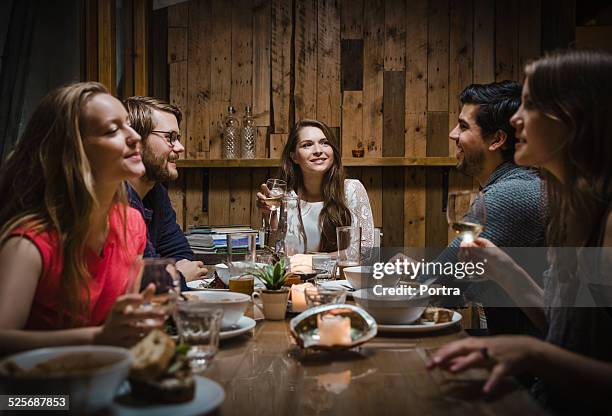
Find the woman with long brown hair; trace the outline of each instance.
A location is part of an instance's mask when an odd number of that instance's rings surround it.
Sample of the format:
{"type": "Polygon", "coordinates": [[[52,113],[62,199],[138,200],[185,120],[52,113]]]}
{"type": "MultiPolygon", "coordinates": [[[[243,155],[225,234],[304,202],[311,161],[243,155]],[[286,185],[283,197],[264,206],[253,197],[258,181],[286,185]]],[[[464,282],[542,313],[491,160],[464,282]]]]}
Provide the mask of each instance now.
{"type": "MultiPolygon", "coordinates": [[[[541,296],[548,323],[546,342],[528,337],[471,338],[446,345],[433,356],[432,364],[457,373],[471,367],[486,367],[493,370],[484,390],[490,391],[503,376],[529,371],[544,381],[536,386],[539,397],[549,406],[564,412],[593,409],[595,404],[609,403],[609,390],[612,385],[612,256],[612,111],[609,102],[612,92],[612,55],[603,52],[572,51],[549,55],[527,65],[521,106],[511,121],[518,132],[515,159],[518,164],[540,167],[546,180],[551,217],[547,233],[550,265],[541,296]]],[[[487,274],[499,284],[519,303],[522,294],[536,286],[529,275],[486,239],[477,239],[474,243],[463,245],[471,252],[478,248],[476,255],[485,257],[488,261],[487,274]]]]}
{"type": "Polygon", "coordinates": [[[90,82],[72,84],[49,93],[37,107],[16,147],[0,168],[0,193],[6,197],[0,209],[0,353],[43,346],[90,343],[130,344],[148,329],[138,326],[146,318],[161,318],[159,313],[138,310],[137,306],[144,300],[140,294],[123,295],[130,287],[128,272],[137,258],[143,253],[146,240],[145,226],[138,212],[128,207],[123,181],[145,174],[140,155],[140,137],[129,125],[127,113],[120,101],[110,95],[102,84],[90,82]]]}
{"type": "MultiPolygon", "coordinates": [[[[337,250],[336,227],[354,225],[362,228],[362,247],[370,248],[374,246],[374,230],[372,213],[367,193],[360,181],[352,179],[345,179],[341,156],[333,133],[328,126],[318,120],[302,120],[293,127],[290,133],[281,158],[280,178],[287,182],[287,190],[296,194],[300,200],[299,206],[306,242],[306,250],[312,252],[329,252],[337,250]]],[[[269,212],[267,206],[262,201],[268,191],[265,185],[262,185],[262,192],[258,193],[258,206],[264,215],[269,212]]]]}

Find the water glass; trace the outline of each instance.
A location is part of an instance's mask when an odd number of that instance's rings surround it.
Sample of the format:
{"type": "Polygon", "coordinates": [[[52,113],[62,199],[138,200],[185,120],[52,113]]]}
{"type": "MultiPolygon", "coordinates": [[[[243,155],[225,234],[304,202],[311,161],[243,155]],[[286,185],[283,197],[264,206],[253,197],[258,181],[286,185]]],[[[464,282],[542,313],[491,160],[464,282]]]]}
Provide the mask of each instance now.
{"type": "Polygon", "coordinates": [[[305,290],[306,305],[310,308],[321,305],[330,304],[345,303],[346,299],[346,295],[347,291],[343,289],[339,288],[310,287],[305,290]]]}
{"type": "Polygon", "coordinates": [[[215,308],[211,308],[209,303],[201,301],[191,301],[177,303],[175,316],[180,342],[191,346],[187,356],[190,362],[192,370],[196,373],[202,372],[207,368],[218,351],[219,341],[219,335],[223,314],[222,309],[215,308]]]}
{"type": "Polygon", "coordinates": [[[339,269],[340,279],[345,279],[343,272],[344,268],[348,267],[357,266],[360,264],[361,258],[361,227],[355,226],[336,227],[338,255],[337,265],[339,269]]]}
{"type": "Polygon", "coordinates": [[[237,249],[246,250],[245,261],[255,263],[257,233],[243,233],[229,233],[226,235],[227,253],[227,260],[230,264],[232,263],[234,254],[236,254],[237,249]]]}
{"type": "Polygon", "coordinates": [[[153,307],[164,306],[171,310],[180,295],[180,275],[175,266],[175,260],[171,258],[148,258],[144,259],[138,259],[135,263],[135,280],[133,283],[133,292],[144,290],[152,282],[155,286],[155,294],[151,300],[144,305],[153,307]]]}
{"type": "Polygon", "coordinates": [[[313,265],[313,269],[322,271],[315,276],[315,284],[318,285],[325,282],[329,281],[336,280],[336,262],[331,256],[327,255],[313,255],[312,260],[313,265]]]}

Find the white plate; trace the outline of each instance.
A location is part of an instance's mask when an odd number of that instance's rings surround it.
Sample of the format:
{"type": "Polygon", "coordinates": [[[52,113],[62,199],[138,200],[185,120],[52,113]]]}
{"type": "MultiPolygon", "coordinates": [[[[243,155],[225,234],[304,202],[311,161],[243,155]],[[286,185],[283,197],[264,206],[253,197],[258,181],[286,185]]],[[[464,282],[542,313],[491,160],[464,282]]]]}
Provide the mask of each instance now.
{"type": "MultiPolygon", "coordinates": [[[[187,287],[193,290],[228,290],[226,289],[215,289],[203,287],[200,287],[201,283],[206,285],[212,282],[213,278],[207,278],[209,279],[204,279],[194,280],[186,283],[187,287]]],[[[254,283],[254,288],[256,289],[265,287],[263,283],[257,278],[255,278],[254,283]]]]}
{"type": "Polygon", "coordinates": [[[432,322],[419,323],[403,325],[388,325],[378,324],[378,329],[380,332],[399,333],[420,333],[427,332],[436,331],[455,325],[461,321],[462,317],[460,313],[453,311],[453,315],[450,322],[440,323],[437,324],[432,322]]]}
{"type": "Polygon", "coordinates": [[[170,415],[175,416],[202,414],[208,413],[221,405],[225,397],[224,389],[217,383],[207,378],[196,375],[195,378],[196,383],[194,399],[189,402],[174,404],[131,405],[114,402],[110,409],[113,416],[135,416],[145,414],[148,416],[166,416],[170,415]]]}
{"type": "Polygon", "coordinates": [[[246,316],[242,316],[232,328],[225,330],[221,330],[220,335],[221,340],[234,337],[242,334],[247,332],[252,329],[256,326],[256,321],[251,318],[246,316]]]}
{"type": "Polygon", "coordinates": [[[352,285],[347,281],[349,280],[331,280],[329,281],[325,281],[318,284],[322,286],[322,287],[332,289],[338,289],[351,290],[348,288],[352,288],[352,285]]]}

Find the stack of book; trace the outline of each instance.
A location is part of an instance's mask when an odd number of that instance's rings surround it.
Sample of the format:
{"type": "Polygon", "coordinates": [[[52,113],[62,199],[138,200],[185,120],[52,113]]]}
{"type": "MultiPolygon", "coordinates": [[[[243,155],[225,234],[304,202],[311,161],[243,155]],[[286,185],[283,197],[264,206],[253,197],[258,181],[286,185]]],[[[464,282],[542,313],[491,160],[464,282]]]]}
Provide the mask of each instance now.
{"type": "MultiPolygon", "coordinates": [[[[227,234],[242,233],[255,233],[257,246],[261,245],[260,244],[259,232],[248,226],[241,225],[233,226],[230,225],[226,226],[201,226],[190,228],[186,235],[188,241],[195,254],[222,254],[227,253],[227,234]]],[[[246,252],[248,243],[246,235],[237,239],[233,239],[233,252],[239,253],[246,252]]]]}

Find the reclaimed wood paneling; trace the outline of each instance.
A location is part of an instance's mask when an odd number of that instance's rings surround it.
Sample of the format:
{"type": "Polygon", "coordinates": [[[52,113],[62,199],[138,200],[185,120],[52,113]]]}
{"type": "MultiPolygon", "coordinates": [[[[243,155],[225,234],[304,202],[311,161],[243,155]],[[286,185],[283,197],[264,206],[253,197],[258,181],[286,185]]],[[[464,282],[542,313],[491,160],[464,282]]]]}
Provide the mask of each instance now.
{"type": "Polygon", "coordinates": [[[385,38],[384,61],[384,71],[403,71],[405,67],[406,41],[406,0],[385,0],[385,38]]]}
{"type": "Polygon", "coordinates": [[[263,126],[257,127],[256,146],[256,158],[269,158],[268,145],[269,127],[263,126]]]}
{"type": "MultiPolygon", "coordinates": [[[[176,223],[184,230],[186,230],[185,205],[186,192],[185,179],[189,174],[189,172],[183,170],[177,179],[168,183],[168,193],[172,206],[176,213],[176,223]]],[[[191,220],[186,223],[192,224],[191,220]]]]}
{"type": "Polygon", "coordinates": [[[403,247],[404,243],[404,176],[402,168],[395,167],[384,169],[382,173],[382,187],[383,239],[382,243],[384,247],[403,247]]]}
{"type": "Polygon", "coordinates": [[[426,224],[426,168],[415,168],[405,170],[404,205],[404,247],[421,247],[425,246],[426,224]]]}
{"type": "Polygon", "coordinates": [[[148,71],[149,65],[148,43],[147,39],[149,31],[149,12],[148,7],[150,3],[146,0],[134,0],[133,6],[134,16],[133,38],[134,50],[134,94],[144,96],[148,95],[149,79],[149,75],[148,71]]]}
{"type": "Polygon", "coordinates": [[[519,37],[518,42],[518,62],[519,66],[518,71],[518,75],[520,79],[524,79],[524,66],[530,61],[540,56],[541,52],[541,25],[540,18],[542,11],[541,9],[542,5],[541,0],[520,0],[519,5],[519,26],[518,33],[519,37]]]}
{"type": "Polygon", "coordinates": [[[319,0],[317,12],[318,19],[317,40],[317,119],[325,123],[330,127],[339,127],[341,119],[340,61],[340,7],[339,0],[319,0]]]}
{"type": "Polygon", "coordinates": [[[210,123],[209,119],[211,80],[211,57],[210,53],[212,36],[211,31],[211,9],[209,0],[193,0],[189,6],[188,51],[189,60],[188,73],[187,105],[189,109],[187,116],[187,137],[185,141],[186,153],[186,158],[209,159],[210,123]]]}
{"type": "Polygon", "coordinates": [[[363,0],[341,0],[341,39],[363,39],[363,24],[364,2],[363,0]]]}
{"type": "Polygon", "coordinates": [[[230,180],[231,170],[226,168],[222,168],[218,169],[209,169],[209,224],[214,225],[225,225],[230,223],[230,214],[229,210],[230,202],[230,180]]]}
{"type": "Polygon", "coordinates": [[[363,68],[364,72],[363,95],[364,100],[363,113],[363,135],[366,147],[366,156],[375,157],[382,155],[382,132],[383,121],[382,116],[383,94],[384,48],[384,0],[371,0],[364,7],[364,57],[363,68]]]}
{"type": "Polygon", "coordinates": [[[362,91],[345,91],[343,95],[342,114],[342,125],[341,152],[344,157],[351,157],[353,149],[357,148],[360,143],[363,148],[362,136],[363,106],[363,96],[362,91]]]}
{"type": "Polygon", "coordinates": [[[270,136],[270,159],[280,159],[289,134],[283,133],[271,133],[270,136]]]}
{"type": "Polygon", "coordinates": [[[473,79],[475,83],[489,83],[495,81],[495,2],[490,0],[474,0],[474,24],[473,35],[474,49],[473,53],[474,68],[473,79]]]}
{"type": "Polygon", "coordinates": [[[316,119],[317,103],[317,19],[317,0],[296,1],[295,8],[295,43],[294,47],[295,55],[295,75],[294,106],[295,120],[310,119],[316,119]]]}
{"type": "Polygon", "coordinates": [[[341,77],[342,91],[363,91],[363,40],[359,39],[349,39],[347,40],[342,40],[341,47],[341,64],[342,72],[341,77]]]}
{"type": "Polygon", "coordinates": [[[97,69],[98,81],[107,87],[111,94],[115,95],[117,87],[116,80],[116,65],[115,24],[115,15],[114,2],[110,0],[98,0],[98,71],[97,69]]]}
{"type": "Polygon", "coordinates": [[[238,118],[242,119],[245,113],[245,108],[247,105],[252,106],[253,98],[253,17],[252,12],[253,4],[253,0],[233,0],[232,15],[232,35],[231,58],[231,75],[232,79],[231,96],[231,101],[237,111],[238,118]]]}
{"type": "Polygon", "coordinates": [[[271,45],[271,0],[254,0],[253,17],[253,62],[252,66],[253,76],[253,113],[257,126],[270,126],[270,61],[271,53],[270,49],[271,45]]]}
{"type": "Polygon", "coordinates": [[[229,223],[234,224],[247,225],[251,223],[251,198],[252,186],[251,169],[247,169],[238,172],[232,176],[230,183],[229,181],[230,188],[229,211],[229,223]]]}
{"type": "MultiPolygon", "coordinates": [[[[459,94],[466,86],[472,83],[473,77],[473,49],[472,38],[473,16],[473,0],[455,0],[451,2],[450,19],[451,23],[450,32],[450,56],[449,89],[448,130],[452,130],[457,123],[460,110],[459,94]]],[[[448,154],[452,156],[455,154],[455,145],[453,141],[448,140],[449,149],[448,154]]]]}
{"type": "Polygon", "coordinates": [[[291,72],[291,48],[292,14],[291,3],[283,0],[272,0],[272,34],[271,38],[272,46],[272,104],[274,112],[274,133],[288,133],[290,126],[290,116],[289,112],[290,108],[291,72]]]}
{"type": "Polygon", "coordinates": [[[397,94],[396,91],[404,91],[405,87],[405,75],[403,71],[384,71],[384,96],[383,133],[383,156],[404,156],[405,137],[404,133],[405,123],[405,113],[404,94],[397,94]]]}
{"type": "Polygon", "coordinates": [[[202,212],[203,200],[203,189],[204,185],[203,178],[203,170],[184,171],[186,185],[185,186],[185,219],[187,226],[192,225],[204,225],[209,223],[208,213],[202,212]]]}
{"type": "Polygon", "coordinates": [[[375,227],[383,228],[383,212],[382,208],[383,204],[383,187],[382,176],[383,168],[367,167],[362,169],[361,180],[368,193],[371,208],[375,227]]]}
{"type": "Polygon", "coordinates": [[[495,9],[495,63],[495,80],[500,81],[513,79],[517,79],[518,75],[518,2],[515,0],[496,0],[495,9]]]}
{"type": "Polygon", "coordinates": [[[427,156],[447,156],[449,147],[447,142],[449,141],[448,119],[449,115],[447,112],[428,112],[428,119],[427,142],[427,156]]]}
{"type": "MultiPolygon", "coordinates": [[[[523,64],[540,53],[544,23],[539,20],[549,0],[371,0],[195,0],[187,1],[167,8],[167,54],[170,100],[184,110],[186,122],[180,127],[185,137],[202,137],[187,144],[188,159],[211,158],[209,165],[192,160],[182,165],[200,167],[180,172],[185,179],[170,185],[174,205],[185,207],[178,220],[183,226],[198,223],[224,224],[232,222],[260,226],[261,218],[253,201],[259,184],[276,171],[273,161],[280,158],[292,123],[302,118],[317,118],[329,124],[340,139],[340,145],[350,176],[360,179],[368,191],[376,226],[383,226],[383,244],[399,246],[444,246],[450,237],[442,201],[449,190],[473,187],[473,180],[451,169],[433,166],[448,163],[447,157],[454,154],[454,145],[448,141],[449,130],[455,125],[460,108],[457,95],[471,82],[486,83],[506,78],[520,80],[523,64]],[[252,102],[257,123],[256,157],[270,159],[271,164],[223,164],[220,160],[222,146],[221,129],[230,102],[242,117],[245,105],[252,102]],[[351,159],[351,151],[361,141],[367,157],[351,159]],[[434,156],[426,167],[416,167],[400,156],[413,157],[416,162],[434,156]],[[372,157],[382,157],[375,167],[372,157]],[[207,202],[203,188],[209,186],[207,202]],[[204,203],[209,212],[201,211],[204,203]],[[201,176],[194,172],[208,172],[201,176]]],[[[575,11],[571,8],[546,24],[558,31],[575,11]]]]}
{"type": "Polygon", "coordinates": [[[448,87],[449,65],[449,0],[429,0],[428,31],[428,100],[428,111],[448,111],[448,87]]]}
{"type": "Polygon", "coordinates": [[[231,11],[224,0],[211,0],[212,28],[211,51],[211,101],[209,111],[209,121],[210,125],[209,129],[210,139],[209,150],[211,159],[220,159],[222,155],[222,131],[223,121],[227,113],[227,109],[230,104],[231,90],[231,48],[227,46],[231,44],[231,24],[232,20],[231,11]]]}
{"type": "Polygon", "coordinates": [[[428,33],[428,0],[415,0],[406,11],[406,74],[405,97],[406,114],[405,119],[405,156],[426,156],[427,113],[428,33]]]}

